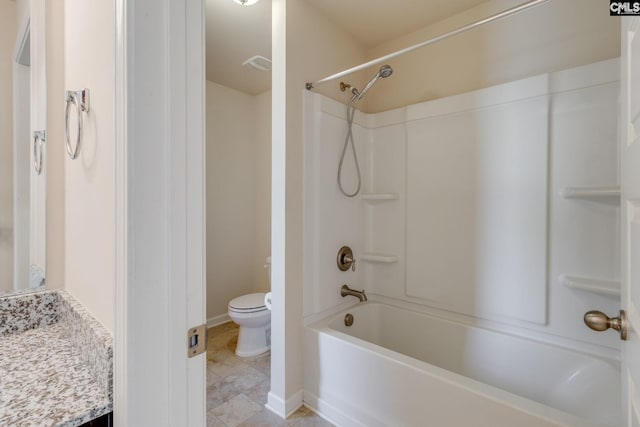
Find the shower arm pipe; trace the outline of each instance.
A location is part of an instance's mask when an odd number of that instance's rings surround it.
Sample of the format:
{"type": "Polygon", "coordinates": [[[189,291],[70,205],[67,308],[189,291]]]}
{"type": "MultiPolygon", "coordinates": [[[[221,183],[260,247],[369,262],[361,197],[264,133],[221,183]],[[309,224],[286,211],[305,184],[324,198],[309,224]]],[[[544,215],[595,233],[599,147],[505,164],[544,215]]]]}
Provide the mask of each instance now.
{"type": "Polygon", "coordinates": [[[335,74],[329,76],[315,82],[308,82],[305,86],[307,90],[313,89],[316,85],[340,78],[358,71],[389,61],[389,60],[456,35],[497,20],[523,11],[549,1],[550,0],[533,0],[528,2],[501,12],[476,22],[469,24],[446,33],[408,47],[377,58],[335,74]]]}

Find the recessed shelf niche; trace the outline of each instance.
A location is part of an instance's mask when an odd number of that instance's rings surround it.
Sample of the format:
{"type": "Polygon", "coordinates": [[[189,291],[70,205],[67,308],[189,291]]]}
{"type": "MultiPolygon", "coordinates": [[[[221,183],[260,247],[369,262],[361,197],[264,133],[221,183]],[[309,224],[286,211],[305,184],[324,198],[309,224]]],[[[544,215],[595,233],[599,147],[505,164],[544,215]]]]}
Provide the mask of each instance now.
{"type": "Polygon", "coordinates": [[[375,203],[387,201],[398,200],[398,193],[364,193],[361,195],[361,199],[369,203],[375,203]]]}
{"type": "Polygon", "coordinates": [[[601,187],[565,187],[560,192],[561,196],[567,199],[582,199],[605,202],[615,202],[619,203],[620,197],[620,186],[603,186],[601,187]]]}
{"type": "Polygon", "coordinates": [[[561,284],[567,287],[607,296],[614,296],[619,297],[621,292],[621,286],[620,281],[608,280],[566,275],[561,275],[557,278],[561,284]]]}

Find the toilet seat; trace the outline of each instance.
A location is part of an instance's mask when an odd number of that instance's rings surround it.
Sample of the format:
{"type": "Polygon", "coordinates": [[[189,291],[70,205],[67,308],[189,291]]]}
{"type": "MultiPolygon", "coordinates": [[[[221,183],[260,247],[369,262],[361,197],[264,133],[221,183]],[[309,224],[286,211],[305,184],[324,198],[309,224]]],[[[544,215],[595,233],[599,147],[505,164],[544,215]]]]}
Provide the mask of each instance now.
{"type": "Polygon", "coordinates": [[[235,298],[229,302],[228,307],[229,311],[240,313],[254,313],[263,311],[267,310],[264,301],[265,293],[252,293],[235,298]]]}

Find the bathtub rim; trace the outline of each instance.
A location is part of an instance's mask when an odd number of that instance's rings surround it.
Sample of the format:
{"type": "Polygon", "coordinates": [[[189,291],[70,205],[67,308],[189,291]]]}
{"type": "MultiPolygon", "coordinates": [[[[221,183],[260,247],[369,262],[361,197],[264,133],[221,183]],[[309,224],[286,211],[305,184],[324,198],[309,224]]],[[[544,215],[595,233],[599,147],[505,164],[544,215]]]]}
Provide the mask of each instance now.
{"type": "MultiPolygon", "coordinates": [[[[559,425],[569,426],[602,427],[589,420],[549,406],[531,399],[443,368],[384,347],[338,330],[328,326],[335,320],[339,320],[348,310],[368,305],[388,305],[398,309],[411,311],[437,320],[460,324],[467,327],[484,329],[488,329],[472,324],[468,324],[419,310],[408,309],[402,304],[387,303],[387,297],[379,298],[377,296],[364,303],[347,304],[346,309],[343,305],[340,310],[332,310],[333,313],[313,322],[309,322],[305,327],[319,335],[323,334],[334,340],[338,340],[350,346],[359,348],[365,352],[380,357],[390,362],[397,363],[418,373],[424,373],[448,384],[460,387],[469,392],[480,395],[490,400],[516,409],[528,414],[559,425]]],[[[498,330],[489,329],[492,332],[513,336],[517,338],[531,340],[537,343],[576,353],[611,364],[619,366],[620,362],[618,359],[597,355],[556,344],[498,330]]],[[[305,388],[305,400],[314,410],[328,409],[340,418],[349,416],[320,397],[305,388]]]]}
{"type": "Polygon", "coordinates": [[[620,348],[615,349],[607,346],[594,344],[580,340],[569,338],[495,320],[489,320],[466,315],[429,306],[422,303],[414,303],[373,293],[367,293],[368,301],[361,303],[357,301],[346,301],[325,311],[309,315],[304,318],[304,326],[315,329],[326,321],[328,326],[328,318],[336,316],[348,309],[354,308],[364,304],[378,303],[428,316],[440,320],[455,323],[468,327],[477,328],[524,339],[578,353],[591,357],[604,360],[606,362],[620,364],[621,360],[620,348]]]}

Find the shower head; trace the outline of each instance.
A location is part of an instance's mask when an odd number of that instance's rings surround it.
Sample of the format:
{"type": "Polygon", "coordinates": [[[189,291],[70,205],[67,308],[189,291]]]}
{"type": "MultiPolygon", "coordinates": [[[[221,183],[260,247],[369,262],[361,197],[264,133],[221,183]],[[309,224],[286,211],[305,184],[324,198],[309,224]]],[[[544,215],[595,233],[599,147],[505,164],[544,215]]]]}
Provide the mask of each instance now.
{"type": "Polygon", "coordinates": [[[388,65],[383,65],[368,83],[360,93],[356,95],[358,99],[362,99],[367,91],[381,78],[386,78],[390,76],[393,72],[392,68],[388,65]]]}
{"type": "Polygon", "coordinates": [[[379,74],[381,78],[386,78],[390,76],[393,72],[393,69],[388,65],[383,65],[380,69],[378,73],[379,74]]]}

